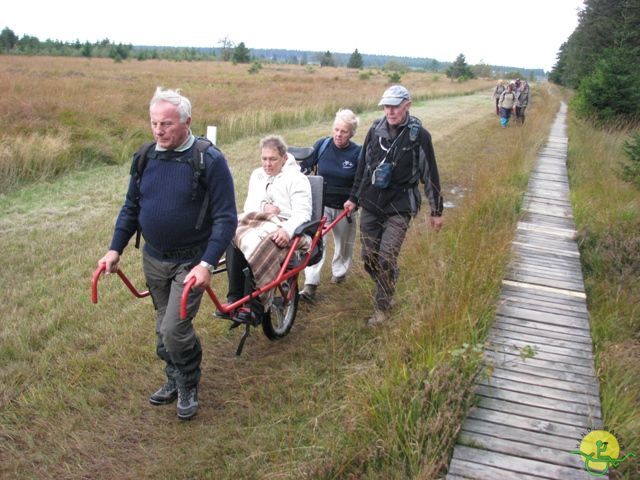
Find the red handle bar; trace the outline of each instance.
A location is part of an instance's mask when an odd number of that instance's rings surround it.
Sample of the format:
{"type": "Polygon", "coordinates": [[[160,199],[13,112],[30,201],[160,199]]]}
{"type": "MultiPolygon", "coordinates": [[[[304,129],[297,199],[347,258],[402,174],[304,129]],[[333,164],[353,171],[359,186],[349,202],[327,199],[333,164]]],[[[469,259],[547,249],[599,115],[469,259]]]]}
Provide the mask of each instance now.
{"type": "MultiPolygon", "coordinates": [[[[97,269],[94,272],[92,276],[91,295],[91,300],[95,305],[98,301],[98,294],[97,287],[98,281],[101,275],[106,269],[106,264],[101,263],[97,269]]],[[[149,295],[151,293],[149,291],[145,291],[141,292],[137,290],[123,272],[119,268],[116,272],[123,282],[128,288],[135,297],[139,298],[143,298],[149,295]]]]}
{"type": "MultiPolygon", "coordinates": [[[[185,285],[181,296],[180,311],[180,319],[183,320],[187,318],[187,302],[188,296],[192,288],[196,281],[196,277],[192,277],[185,285]]],[[[206,286],[205,290],[213,301],[216,306],[219,306],[216,299],[215,295],[210,286],[206,286]]]]}

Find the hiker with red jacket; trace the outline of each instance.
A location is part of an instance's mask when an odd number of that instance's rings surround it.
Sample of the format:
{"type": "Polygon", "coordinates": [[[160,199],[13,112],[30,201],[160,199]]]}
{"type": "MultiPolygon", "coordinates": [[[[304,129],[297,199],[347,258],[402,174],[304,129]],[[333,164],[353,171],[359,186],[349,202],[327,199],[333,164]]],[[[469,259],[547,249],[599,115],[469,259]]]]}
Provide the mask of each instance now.
{"type": "Polygon", "coordinates": [[[198,311],[204,288],[209,285],[212,272],[232,239],[237,225],[237,217],[233,180],[225,158],[221,152],[204,139],[196,139],[191,132],[191,102],[178,91],[158,87],[149,106],[151,129],[156,143],[148,148],[143,157],[140,150],[134,157],[126,199],[117,218],[110,248],[98,262],[108,274],[116,272],[124,249],[138,228],[145,242],[142,254],[145,279],[152,298],[156,316],[156,353],[165,363],[166,383],[148,398],[152,405],[172,404],[177,398],[177,416],[183,420],[192,418],[198,410],[198,388],[202,350],[192,322],[198,311]],[[187,318],[181,321],[179,312],[184,284],[192,278],[196,279],[187,301],[187,318]],[[202,170],[196,170],[192,160],[195,156],[202,170]],[[144,172],[138,169],[141,161],[145,163],[144,172]],[[196,173],[203,174],[203,180],[196,178],[196,173]]]}

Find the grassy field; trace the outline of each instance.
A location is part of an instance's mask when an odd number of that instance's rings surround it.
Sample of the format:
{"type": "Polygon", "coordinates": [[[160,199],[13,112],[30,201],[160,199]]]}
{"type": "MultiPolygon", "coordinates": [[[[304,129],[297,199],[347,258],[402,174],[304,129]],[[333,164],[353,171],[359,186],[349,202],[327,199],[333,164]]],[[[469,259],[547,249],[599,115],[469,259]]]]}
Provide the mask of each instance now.
{"type": "MultiPolygon", "coordinates": [[[[529,172],[559,105],[559,93],[546,86],[535,87],[526,126],[500,129],[489,95],[491,87],[488,83],[476,94],[451,97],[461,86],[420,74],[407,74],[407,83],[418,96],[412,109],[433,135],[446,198],[456,206],[445,211],[445,228],[437,235],[426,228],[424,212],[414,221],[402,253],[397,307],[389,324],[373,331],[363,325],[370,311],[371,285],[357,260],[345,285],[322,284],[317,305],[302,305],[290,336],[272,344],[256,329],[240,358],[233,356],[240,334],[212,316],[212,305],[205,303],[195,323],[204,347],[201,410],[192,422],[178,422],[174,407],[151,407],[146,400],[164,378],[155,355],[151,302],[133,299],[116,277],[101,280],[99,305],[89,303],[89,280],[98,258],[104,253],[126,188],[128,168],[124,159],[145,134],[147,99],[157,82],[206,95],[208,84],[223,83],[222,76],[175,76],[178,64],[97,64],[83,77],[61,59],[46,67],[81,82],[104,77],[105,112],[91,127],[127,124],[119,138],[124,157],[18,188],[16,183],[0,198],[0,248],[7,258],[0,273],[1,302],[0,347],[0,478],[117,479],[127,478],[210,479],[435,479],[444,473],[459,424],[471,400],[469,388],[478,371],[479,349],[491,320],[529,172]],[[145,86],[138,85],[118,69],[149,71],[145,86]],[[426,100],[440,85],[443,98],[426,100]]],[[[331,118],[340,101],[334,92],[318,98],[312,109],[324,112],[297,125],[263,127],[224,141],[222,147],[233,169],[239,204],[246,193],[248,174],[258,163],[258,139],[269,129],[283,134],[290,144],[307,145],[329,132],[331,118]]],[[[291,95],[274,77],[308,79],[319,92],[334,85],[324,69],[313,72],[270,69],[264,75],[279,93],[270,93],[266,87],[249,104],[278,109],[291,95]]],[[[363,123],[356,140],[361,141],[370,122],[381,113],[372,108],[386,83],[381,73],[364,82],[355,75],[341,101],[358,107],[363,123]]],[[[634,400],[632,394],[618,397],[625,365],[610,363],[608,401],[605,406],[634,400]]],[[[143,284],[138,251],[127,249],[122,267],[138,286],[143,284]]],[[[224,66],[239,77],[227,80],[230,90],[266,80],[248,75],[242,67],[224,66]]],[[[35,115],[34,128],[4,132],[3,145],[24,132],[41,132],[35,125],[61,128],[57,120],[44,121],[35,115]]],[[[48,80],[52,74],[35,74],[37,59],[21,59],[15,70],[48,80]]],[[[207,97],[197,97],[193,109],[204,116],[201,126],[211,123],[226,124],[199,110],[207,97]]],[[[338,85],[352,73],[331,68],[338,85]]],[[[225,291],[225,278],[214,281],[215,291],[225,291]]],[[[629,417],[621,417],[614,429],[620,430],[629,417]]],[[[85,98],[86,110],[100,109],[85,98]]],[[[281,108],[296,111],[294,100],[281,108]]],[[[229,115],[243,111],[239,106],[228,109],[229,115]]],[[[15,98],[8,105],[30,102],[15,98]]],[[[256,115],[247,107],[246,118],[256,115]]]]}
{"type": "MultiPolygon", "coordinates": [[[[596,365],[601,384],[601,398],[605,425],[625,447],[625,452],[640,454],[640,192],[631,184],[621,180],[619,174],[626,159],[623,152],[623,142],[630,137],[627,130],[602,131],[573,118],[569,125],[569,169],[574,213],[579,233],[579,242],[596,356],[596,365]]],[[[640,479],[640,462],[636,459],[622,463],[611,478],[640,479]]]]}
{"type": "MultiPolygon", "coordinates": [[[[248,65],[233,65],[227,62],[206,62],[132,61],[116,63],[109,59],[94,59],[0,56],[0,159],[0,194],[31,180],[49,178],[85,165],[126,163],[137,146],[149,136],[148,119],[148,103],[157,85],[175,88],[180,87],[193,103],[193,129],[196,134],[204,135],[208,124],[219,127],[218,144],[223,147],[237,140],[314,122],[332,120],[337,108],[350,108],[357,112],[374,108],[389,79],[387,73],[371,69],[364,74],[354,69],[267,65],[257,74],[248,74],[248,65]]],[[[409,72],[402,75],[402,81],[417,100],[468,93],[492,85],[492,81],[483,80],[461,83],[451,82],[442,76],[424,72],[409,72]]]]}

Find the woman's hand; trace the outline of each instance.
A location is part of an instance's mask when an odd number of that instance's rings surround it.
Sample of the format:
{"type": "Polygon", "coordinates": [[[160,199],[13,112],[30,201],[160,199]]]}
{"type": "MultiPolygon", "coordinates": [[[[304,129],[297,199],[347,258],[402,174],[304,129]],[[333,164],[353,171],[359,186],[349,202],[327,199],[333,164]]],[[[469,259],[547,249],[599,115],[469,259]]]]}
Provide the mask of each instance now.
{"type": "Polygon", "coordinates": [[[271,239],[280,247],[283,248],[287,246],[289,244],[290,238],[287,232],[281,227],[276,231],[276,232],[271,235],[271,239]]]}
{"type": "Polygon", "coordinates": [[[272,214],[279,215],[280,211],[280,209],[275,205],[271,203],[265,203],[264,207],[263,208],[263,212],[266,213],[272,214]]]}

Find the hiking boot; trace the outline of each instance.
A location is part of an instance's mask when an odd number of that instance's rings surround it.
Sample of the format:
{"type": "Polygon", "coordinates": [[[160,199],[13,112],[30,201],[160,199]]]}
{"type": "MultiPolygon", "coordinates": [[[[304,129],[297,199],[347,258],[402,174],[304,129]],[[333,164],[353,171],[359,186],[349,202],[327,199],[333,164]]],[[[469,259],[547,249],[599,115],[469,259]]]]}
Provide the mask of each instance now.
{"type": "Polygon", "coordinates": [[[381,324],[386,321],[387,317],[387,316],[386,312],[379,310],[375,310],[372,316],[366,322],[368,326],[376,326],[381,324]]]}
{"type": "Polygon", "coordinates": [[[149,402],[153,405],[157,406],[170,404],[175,401],[178,396],[178,391],[177,386],[175,380],[171,379],[153,394],[149,398],[149,402]]]}
{"type": "Polygon", "coordinates": [[[191,386],[193,387],[178,386],[178,392],[177,415],[180,420],[188,420],[196,415],[198,408],[197,385],[191,386]]]}
{"type": "Polygon", "coordinates": [[[333,284],[338,284],[343,283],[346,279],[346,275],[341,275],[343,276],[332,276],[331,280],[329,281],[333,284]]]}
{"type": "Polygon", "coordinates": [[[314,301],[316,293],[317,285],[307,284],[306,283],[303,289],[300,293],[300,297],[301,297],[305,300],[310,302],[314,301]]]}

